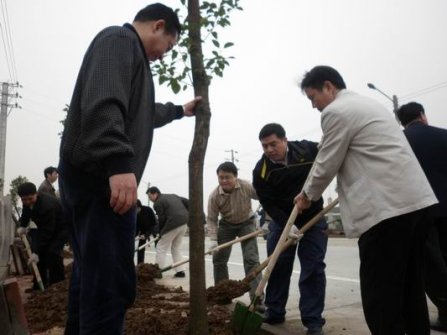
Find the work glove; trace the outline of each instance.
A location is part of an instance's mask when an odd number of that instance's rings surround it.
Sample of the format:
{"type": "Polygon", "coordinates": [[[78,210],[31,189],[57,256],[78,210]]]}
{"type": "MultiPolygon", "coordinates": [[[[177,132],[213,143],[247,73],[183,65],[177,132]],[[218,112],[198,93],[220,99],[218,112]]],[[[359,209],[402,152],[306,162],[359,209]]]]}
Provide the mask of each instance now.
{"type": "Polygon", "coordinates": [[[291,228],[291,229],[288,236],[289,239],[293,239],[295,244],[304,236],[294,224],[291,228]]]}
{"type": "Polygon", "coordinates": [[[269,224],[268,223],[264,223],[261,228],[263,232],[261,233],[264,235],[268,235],[270,232],[269,228],[269,224]]]}
{"type": "MultiPolygon", "coordinates": [[[[212,241],[209,247],[208,252],[217,247],[218,245],[217,241],[212,241]]],[[[218,251],[212,251],[211,254],[213,255],[218,251]]]]}
{"type": "Polygon", "coordinates": [[[39,257],[36,253],[32,253],[28,261],[29,266],[32,263],[36,263],[36,265],[39,261],[39,257]]]}
{"type": "Polygon", "coordinates": [[[19,227],[17,230],[17,234],[20,236],[27,233],[27,228],[23,227],[19,227]]]}

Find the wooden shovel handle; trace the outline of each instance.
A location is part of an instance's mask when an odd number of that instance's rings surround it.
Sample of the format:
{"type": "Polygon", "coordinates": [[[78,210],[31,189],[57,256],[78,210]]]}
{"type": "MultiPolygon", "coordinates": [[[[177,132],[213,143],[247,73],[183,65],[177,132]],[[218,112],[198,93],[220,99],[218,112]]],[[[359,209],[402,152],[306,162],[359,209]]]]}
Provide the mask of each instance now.
{"type": "MultiPolygon", "coordinates": [[[[222,244],[205,252],[204,256],[209,255],[217,251],[230,246],[239,242],[241,242],[250,238],[256,237],[258,235],[264,232],[262,229],[260,229],[253,232],[240,237],[228,242],[222,244]]],[[[190,260],[191,259],[187,259],[175,263],[160,270],[162,272],[164,272],[184,264],[189,262],[190,260]]]]}
{"type": "MultiPolygon", "coordinates": [[[[40,273],[35,262],[31,262],[31,264],[36,280],[40,290],[43,291],[44,291],[44,286],[41,278],[40,273]]],[[[30,247],[26,234],[22,234],[21,237],[23,242],[25,246],[26,251],[29,258],[30,260],[32,256],[32,254],[31,247],[30,247]]]]}

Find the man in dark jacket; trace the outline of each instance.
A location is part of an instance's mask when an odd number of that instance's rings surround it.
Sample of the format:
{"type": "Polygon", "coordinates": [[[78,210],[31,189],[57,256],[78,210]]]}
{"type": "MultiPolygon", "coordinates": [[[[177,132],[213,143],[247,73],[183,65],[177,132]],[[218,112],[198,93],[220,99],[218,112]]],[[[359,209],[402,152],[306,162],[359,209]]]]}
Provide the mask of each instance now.
{"type": "Polygon", "coordinates": [[[63,220],[63,214],[60,202],[53,196],[46,194],[38,194],[34,184],[28,182],[21,184],[18,188],[18,194],[20,197],[23,205],[23,209],[20,221],[19,233],[24,233],[24,227],[27,227],[31,220],[37,225],[36,234],[32,237],[35,239],[31,242],[33,255],[31,261],[36,261],[43,283],[45,287],[65,279],[62,252],[64,245],[67,241],[67,234],[66,227],[63,220]]]}
{"type": "MultiPolygon", "coordinates": [[[[182,260],[181,249],[181,244],[184,236],[187,231],[187,225],[189,217],[188,207],[189,205],[187,199],[174,194],[161,194],[160,190],[156,187],[150,187],[147,192],[150,200],[154,203],[154,208],[158,218],[160,233],[160,239],[158,242],[156,250],[156,261],[161,269],[166,266],[166,256],[169,249],[170,249],[174,264],[182,260]]],[[[184,266],[175,267],[175,277],[185,277],[184,266]]]]}
{"type": "MultiPolygon", "coordinates": [[[[267,237],[267,254],[272,254],[294,205],[293,200],[296,194],[300,192],[317,154],[317,143],[306,141],[287,141],[285,130],[281,125],[273,123],[264,126],[258,135],[265,153],[258,162],[253,172],[253,184],[263,208],[273,218],[269,225],[270,232],[267,237]]],[[[272,324],[284,323],[286,312],[285,308],[289,294],[290,278],[292,273],[296,250],[301,264],[301,270],[299,282],[300,298],[299,305],[302,323],[308,330],[308,334],[322,334],[322,328],[325,322],[322,316],[324,305],[326,283],[324,258],[327,246],[327,236],[324,232],[327,228],[327,222],[323,219],[305,233],[298,246],[292,246],[280,255],[269,280],[266,290],[265,303],[267,308],[265,322],[272,324]]],[[[321,197],[317,202],[313,203],[311,208],[296,219],[295,226],[299,228],[322,210],[323,201],[321,197]]]]}
{"type": "Polygon", "coordinates": [[[45,179],[40,185],[38,189],[38,193],[40,194],[44,193],[54,196],[52,197],[56,197],[56,191],[54,187],[53,188],[53,183],[55,183],[58,178],[58,172],[56,168],[52,166],[51,166],[44,169],[44,173],[45,179]]]}
{"type": "Polygon", "coordinates": [[[170,8],[158,3],[147,6],[138,12],[132,24],[109,27],[101,31],[94,39],[85,54],[77,80],[67,116],[60,149],[59,182],[61,197],[68,222],[72,222],[72,245],[74,253],[74,262],[69,294],[68,316],[65,332],[69,334],[122,334],[126,309],[134,302],[136,291],[136,277],[134,263],[134,247],[137,191],[150,151],[154,129],[184,116],[192,116],[200,96],[183,106],[155,103],[154,86],[149,62],[161,59],[177,42],[181,29],[177,14],[170,8]]]}
{"type": "Polygon", "coordinates": [[[434,127],[429,125],[422,104],[411,102],[400,107],[397,114],[401,124],[405,127],[404,132],[439,202],[430,208],[434,223],[429,223],[425,254],[426,258],[426,292],[438,309],[438,320],[431,323],[431,329],[447,332],[447,157],[447,129],[434,127]]]}
{"type": "MultiPolygon", "coordinates": [[[[156,236],[158,233],[158,226],[156,217],[154,211],[148,206],[143,206],[140,200],[138,198],[137,203],[137,212],[136,231],[136,235],[139,240],[138,247],[140,247],[146,243],[146,241],[150,241],[150,235],[156,236]]],[[[140,249],[137,254],[137,264],[144,263],[145,249],[140,249]]]]}

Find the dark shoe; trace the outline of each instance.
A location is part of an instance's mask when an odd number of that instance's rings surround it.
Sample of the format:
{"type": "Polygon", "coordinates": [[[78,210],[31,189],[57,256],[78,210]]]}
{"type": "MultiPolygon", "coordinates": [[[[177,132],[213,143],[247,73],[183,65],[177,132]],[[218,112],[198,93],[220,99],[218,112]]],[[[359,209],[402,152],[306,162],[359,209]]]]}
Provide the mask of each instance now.
{"type": "Polygon", "coordinates": [[[430,323],[430,327],[433,331],[434,330],[442,332],[446,332],[447,334],[447,324],[443,323],[441,323],[439,319],[436,319],[436,321],[431,321],[430,323]]]}
{"type": "Polygon", "coordinates": [[[307,330],[306,335],[324,335],[324,333],[322,329],[320,328],[316,328],[318,329],[311,329],[307,330]]]}
{"type": "Polygon", "coordinates": [[[178,272],[173,276],[179,278],[184,278],[186,276],[184,271],[180,271],[178,272]]]}
{"type": "Polygon", "coordinates": [[[263,322],[268,324],[273,325],[280,324],[285,322],[285,317],[273,318],[275,317],[272,317],[268,316],[264,318],[263,322]]]}

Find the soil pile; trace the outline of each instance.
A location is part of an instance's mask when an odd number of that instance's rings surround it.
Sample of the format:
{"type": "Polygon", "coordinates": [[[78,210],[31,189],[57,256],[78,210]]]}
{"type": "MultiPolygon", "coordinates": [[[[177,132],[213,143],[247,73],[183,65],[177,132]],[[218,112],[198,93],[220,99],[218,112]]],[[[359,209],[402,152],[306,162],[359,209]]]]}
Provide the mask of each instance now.
{"type": "MultiPolygon", "coordinates": [[[[138,277],[137,294],[135,304],[126,312],[125,329],[125,334],[132,335],[172,335],[187,334],[189,326],[189,294],[180,287],[172,288],[156,284],[153,278],[160,278],[161,274],[158,267],[152,264],[142,264],[136,267],[138,277]]],[[[63,327],[67,317],[66,312],[68,296],[68,278],[62,282],[52,285],[44,292],[32,292],[25,305],[25,309],[31,333],[42,332],[58,327],[63,327]]],[[[213,304],[217,301],[210,298],[207,308],[210,334],[219,335],[232,334],[230,327],[231,311],[225,307],[213,304]]],[[[229,295],[221,287],[217,296],[229,295]]],[[[234,290],[234,286],[228,286],[228,289],[234,290]]]]}

